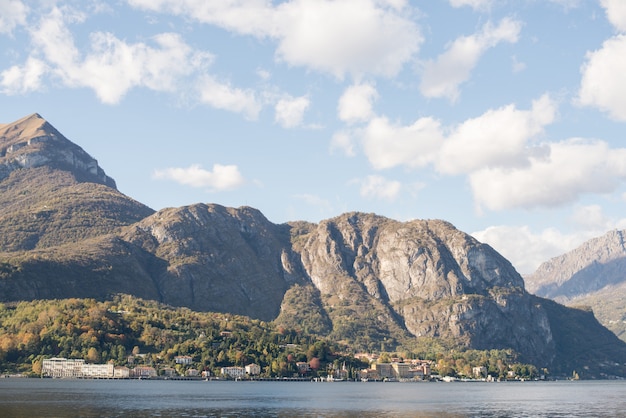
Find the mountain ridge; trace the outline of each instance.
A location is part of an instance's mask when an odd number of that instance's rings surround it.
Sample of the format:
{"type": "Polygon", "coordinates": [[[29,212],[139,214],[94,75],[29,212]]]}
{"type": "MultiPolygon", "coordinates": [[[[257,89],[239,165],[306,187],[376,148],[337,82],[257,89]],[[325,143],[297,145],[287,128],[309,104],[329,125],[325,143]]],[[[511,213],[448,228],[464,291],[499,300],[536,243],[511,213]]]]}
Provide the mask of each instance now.
{"type": "Polygon", "coordinates": [[[18,167],[0,181],[8,197],[0,199],[0,207],[8,210],[0,218],[0,228],[18,238],[14,241],[0,242],[0,301],[72,297],[110,298],[119,292],[202,311],[226,312],[298,327],[350,345],[355,349],[378,350],[382,347],[410,346],[432,338],[450,342],[454,347],[484,349],[513,349],[528,361],[557,370],[574,365],[584,367],[596,376],[622,373],[613,364],[626,364],[626,345],[594,321],[593,315],[557,305],[526,292],[523,280],[511,263],[491,248],[442,220],[397,221],[374,214],[351,212],[318,223],[298,222],[272,224],[259,210],[245,206],[237,208],[203,203],[154,211],[94,178],[81,177],[74,165],[55,164],[56,149],[43,149],[45,162],[40,166],[18,167]],[[589,327],[582,335],[596,335],[574,349],[587,353],[583,360],[569,361],[570,329],[583,332],[573,325],[567,328],[570,318],[577,318],[589,327]],[[28,199],[17,205],[11,198],[20,198],[26,190],[28,199]]]}
{"type": "Polygon", "coordinates": [[[542,297],[546,297],[567,305],[585,305],[591,307],[602,324],[611,330],[622,339],[626,340],[626,272],[626,247],[625,243],[626,231],[620,230],[612,230],[601,236],[588,240],[573,250],[552,259],[541,264],[534,273],[525,277],[528,290],[542,297]]]}

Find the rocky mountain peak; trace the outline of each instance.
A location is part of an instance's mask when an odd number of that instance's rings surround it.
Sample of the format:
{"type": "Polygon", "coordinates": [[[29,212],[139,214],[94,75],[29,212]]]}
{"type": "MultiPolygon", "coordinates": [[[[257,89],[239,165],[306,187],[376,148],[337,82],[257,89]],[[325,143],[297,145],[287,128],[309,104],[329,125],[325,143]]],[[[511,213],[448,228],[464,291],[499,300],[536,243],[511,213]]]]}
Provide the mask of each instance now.
{"type": "Polygon", "coordinates": [[[553,298],[561,297],[570,298],[592,292],[609,284],[619,282],[624,279],[621,268],[626,265],[626,249],[624,241],[625,231],[613,230],[602,236],[587,241],[575,249],[541,264],[535,272],[525,278],[527,289],[531,292],[543,296],[553,298]],[[607,275],[608,270],[614,270],[616,275],[607,275]],[[603,283],[598,282],[601,277],[603,283]],[[601,269],[603,273],[599,274],[601,269]]]}
{"type": "Polygon", "coordinates": [[[67,139],[40,115],[35,113],[14,122],[0,125],[0,180],[7,177],[14,171],[21,168],[33,168],[47,166],[72,172],[79,181],[93,182],[116,188],[115,181],[106,175],[103,169],[99,167],[98,162],[80,147],[67,139]]]}

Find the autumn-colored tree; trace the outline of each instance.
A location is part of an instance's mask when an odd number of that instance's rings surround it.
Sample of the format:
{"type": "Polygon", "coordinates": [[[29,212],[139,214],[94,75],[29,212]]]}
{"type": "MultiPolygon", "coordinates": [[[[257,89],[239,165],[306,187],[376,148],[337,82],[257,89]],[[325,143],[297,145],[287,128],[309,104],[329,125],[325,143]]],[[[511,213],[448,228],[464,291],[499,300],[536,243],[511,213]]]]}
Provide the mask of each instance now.
{"type": "Polygon", "coordinates": [[[309,362],[309,367],[313,370],[317,370],[320,368],[321,362],[320,364],[320,359],[316,357],[313,357],[309,362]]]}

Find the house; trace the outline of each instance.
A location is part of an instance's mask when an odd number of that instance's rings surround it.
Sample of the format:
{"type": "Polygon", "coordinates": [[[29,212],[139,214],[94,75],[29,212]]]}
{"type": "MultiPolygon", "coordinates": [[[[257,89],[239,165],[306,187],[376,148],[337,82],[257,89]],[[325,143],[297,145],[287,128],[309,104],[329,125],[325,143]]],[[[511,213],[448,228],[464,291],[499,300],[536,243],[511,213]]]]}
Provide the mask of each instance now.
{"type": "Polygon", "coordinates": [[[236,379],[245,377],[246,371],[246,369],[242,367],[235,366],[231,366],[229,367],[222,367],[221,370],[221,375],[231,378],[236,379]]]}
{"type": "Polygon", "coordinates": [[[483,366],[478,366],[480,367],[473,367],[473,373],[474,377],[479,378],[481,378],[486,377],[487,373],[487,368],[483,366]]]}
{"type": "Polygon", "coordinates": [[[122,366],[117,366],[115,367],[114,368],[113,377],[116,378],[125,379],[130,377],[130,369],[126,367],[122,366]]]}
{"type": "Polygon", "coordinates": [[[193,360],[194,359],[190,356],[176,356],[175,359],[175,363],[177,364],[188,365],[192,364],[193,360]]]}
{"type": "Polygon", "coordinates": [[[245,366],[245,373],[251,376],[255,376],[260,374],[261,373],[261,369],[259,365],[253,363],[245,366]]]}
{"type": "Polygon", "coordinates": [[[300,374],[305,374],[311,371],[310,366],[308,362],[296,362],[296,366],[300,374]]]}
{"type": "Polygon", "coordinates": [[[163,376],[168,377],[174,377],[178,376],[178,375],[177,371],[173,368],[169,367],[166,367],[161,370],[163,376]]]}
{"type": "Polygon", "coordinates": [[[191,368],[187,370],[185,374],[189,377],[198,377],[200,374],[200,372],[196,369],[191,368]]]}
{"type": "Polygon", "coordinates": [[[130,373],[130,377],[141,378],[149,378],[158,376],[156,371],[153,367],[147,366],[138,366],[133,369],[132,369],[130,373]]]}

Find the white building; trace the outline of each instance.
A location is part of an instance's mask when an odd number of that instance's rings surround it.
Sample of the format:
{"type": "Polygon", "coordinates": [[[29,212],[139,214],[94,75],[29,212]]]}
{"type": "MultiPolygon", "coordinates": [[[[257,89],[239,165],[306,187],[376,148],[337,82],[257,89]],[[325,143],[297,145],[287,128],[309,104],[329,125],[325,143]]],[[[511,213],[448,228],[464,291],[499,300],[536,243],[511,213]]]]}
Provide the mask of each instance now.
{"type": "Polygon", "coordinates": [[[228,367],[222,367],[221,370],[221,374],[225,376],[227,376],[231,378],[241,378],[245,377],[246,372],[245,368],[236,366],[232,366],[228,367]]]}
{"type": "Polygon", "coordinates": [[[245,366],[245,373],[246,373],[251,376],[255,376],[260,374],[261,373],[261,369],[259,365],[253,363],[245,366]]]}
{"type": "Polygon", "coordinates": [[[82,377],[87,378],[114,378],[114,366],[111,362],[106,364],[83,364],[81,367],[82,377]]]}
{"type": "Polygon", "coordinates": [[[193,358],[190,356],[176,356],[175,359],[175,363],[177,364],[188,365],[192,364],[193,358]]]}
{"type": "Polygon", "coordinates": [[[44,359],[42,363],[42,370],[41,375],[42,377],[65,378],[77,378],[83,376],[82,367],[86,362],[82,359],[51,358],[49,359],[44,359]]]}

